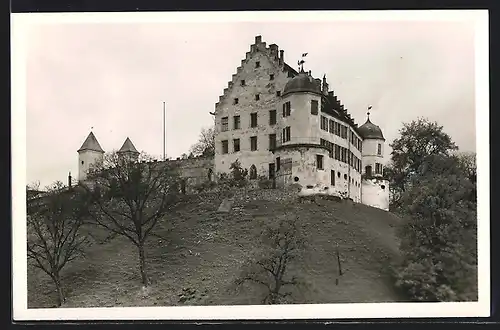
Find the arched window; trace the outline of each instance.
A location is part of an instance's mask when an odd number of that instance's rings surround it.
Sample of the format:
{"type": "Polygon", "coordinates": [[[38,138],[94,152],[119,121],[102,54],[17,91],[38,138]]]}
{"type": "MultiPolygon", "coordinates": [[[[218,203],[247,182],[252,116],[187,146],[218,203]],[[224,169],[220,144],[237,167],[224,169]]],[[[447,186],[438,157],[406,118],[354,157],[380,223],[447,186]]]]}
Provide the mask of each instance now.
{"type": "Polygon", "coordinates": [[[255,166],[256,165],[252,165],[250,168],[249,175],[251,180],[252,179],[257,179],[257,170],[255,166]]]}

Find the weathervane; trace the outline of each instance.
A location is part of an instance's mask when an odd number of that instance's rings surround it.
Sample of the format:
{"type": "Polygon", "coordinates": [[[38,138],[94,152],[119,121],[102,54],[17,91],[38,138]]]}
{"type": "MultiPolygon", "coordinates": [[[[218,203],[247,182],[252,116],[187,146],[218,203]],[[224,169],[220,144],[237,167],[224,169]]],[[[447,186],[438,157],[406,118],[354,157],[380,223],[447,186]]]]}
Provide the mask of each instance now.
{"type": "Polygon", "coordinates": [[[372,107],[370,104],[368,107],[367,115],[369,120],[370,113],[370,109],[372,109],[372,107]]]}
{"type": "Polygon", "coordinates": [[[306,57],[308,53],[303,53],[301,57],[302,58],[299,62],[298,60],[299,72],[303,72],[303,65],[305,62],[304,58],[306,57]]]}

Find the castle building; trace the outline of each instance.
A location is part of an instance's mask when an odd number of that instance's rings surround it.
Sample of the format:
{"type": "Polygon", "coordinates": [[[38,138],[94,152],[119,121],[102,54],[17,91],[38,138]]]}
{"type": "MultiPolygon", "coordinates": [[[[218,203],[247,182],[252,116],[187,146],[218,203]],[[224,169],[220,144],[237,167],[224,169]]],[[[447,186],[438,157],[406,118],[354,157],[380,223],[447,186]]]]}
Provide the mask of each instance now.
{"type": "MultiPolygon", "coordinates": [[[[213,178],[213,174],[230,172],[231,164],[238,160],[243,168],[248,169],[250,181],[264,178],[272,180],[274,186],[279,189],[292,185],[300,185],[302,194],[326,194],[349,198],[357,202],[389,211],[389,184],[383,175],[385,138],[380,127],[371,122],[369,116],[364,124],[359,127],[327,83],[326,76],[320,79],[303,70],[303,64],[298,72],[284,62],[284,53],[276,44],[266,45],[258,35],[215,106],[215,156],[176,161],[186,185],[192,186],[213,178]]],[[[88,170],[93,163],[102,161],[104,152],[92,131],[79,150],[79,181],[86,180],[88,170]]],[[[128,137],[118,152],[119,156],[137,158],[139,153],[128,137]]]]}
{"type": "Polygon", "coordinates": [[[215,106],[216,142],[214,165],[216,173],[229,172],[231,163],[238,160],[243,168],[248,168],[250,180],[265,177],[274,181],[277,188],[293,184],[301,185],[303,194],[312,193],[330,194],[349,198],[353,201],[388,210],[389,200],[388,182],[383,177],[383,154],[385,142],[381,129],[369,120],[359,128],[335,94],[330,90],[325,76],[321,79],[315,78],[301,67],[299,73],[284,62],[284,50],[279,50],[276,44],[266,45],[258,35],[237,70],[215,106]]]}

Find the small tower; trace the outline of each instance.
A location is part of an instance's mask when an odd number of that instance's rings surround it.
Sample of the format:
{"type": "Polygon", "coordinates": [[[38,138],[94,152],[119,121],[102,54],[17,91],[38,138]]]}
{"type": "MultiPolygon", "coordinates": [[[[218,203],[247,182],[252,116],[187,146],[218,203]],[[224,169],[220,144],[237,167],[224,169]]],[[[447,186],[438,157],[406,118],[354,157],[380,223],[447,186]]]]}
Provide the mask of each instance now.
{"type": "Polygon", "coordinates": [[[367,120],[358,130],[363,139],[362,146],[362,181],[361,194],[362,203],[371,206],[380,208],[385,210],[389,210],[389,182],[383,177],[383,169],[385,140],[381,128],[370,121],[370,113],[368,110],[367,114],[367,120]]]}
{"type": "Polygon", "coordinates": [[[139,154],[135,147],[129,138],[128,136],[122,146],[117,153],[120,157],[124,157],[131,160],[136,161],[137,161],[139,154]]]}
{"type": "Polygon", "coordinates": [[[91,166],[103,160],[104,150],[103,150],[92,131],[90,133],[78,151],[79,158],[78,163],[79,167],[78,180],[80,182],[86,180],[88,172],[91,166]]]}

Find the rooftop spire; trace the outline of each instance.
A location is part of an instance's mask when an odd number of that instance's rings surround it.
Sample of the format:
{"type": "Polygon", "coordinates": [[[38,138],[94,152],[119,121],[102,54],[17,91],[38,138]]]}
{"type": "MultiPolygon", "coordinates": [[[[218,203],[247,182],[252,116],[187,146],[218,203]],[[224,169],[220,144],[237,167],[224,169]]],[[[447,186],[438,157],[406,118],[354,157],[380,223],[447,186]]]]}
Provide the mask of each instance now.
{"type": "Polygon", "coordinates": [[[304,72],[303,67],[303,65],[305,62],[304,58],[306,57],[308,53],[303,53],[301,56],[301,60],[298,61],[299,71],[301,73],[303,73],[304,72]]]}
{"type": "Polygon", "coordinates": [[[367,109],[368,110],[367,113],[367,121],[370,121],[370,110],[372,107],[370,104],[367,109]]]}
{"type": "Polygon", "coordinates": [[[104,153],[104,151],[101,147],[95,136],[92,131],[90,133],[78,151],[78,152],[86,150],[96,151],[99,152],[104,153]]]}
{"type": "Polygon", "coordinates": [[[128,136],[122,146],[118,152],[128,152],[139,153],[136,149],[135,147],[129,138],[128,136]]]}

